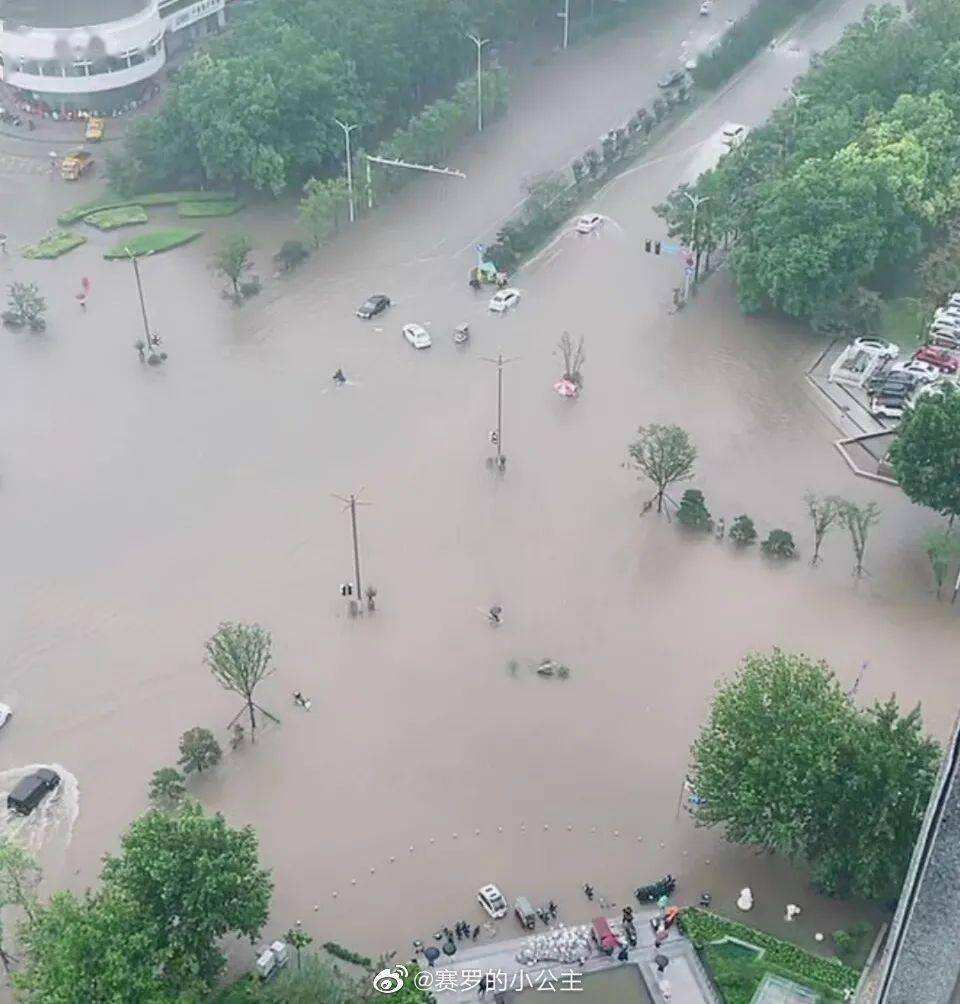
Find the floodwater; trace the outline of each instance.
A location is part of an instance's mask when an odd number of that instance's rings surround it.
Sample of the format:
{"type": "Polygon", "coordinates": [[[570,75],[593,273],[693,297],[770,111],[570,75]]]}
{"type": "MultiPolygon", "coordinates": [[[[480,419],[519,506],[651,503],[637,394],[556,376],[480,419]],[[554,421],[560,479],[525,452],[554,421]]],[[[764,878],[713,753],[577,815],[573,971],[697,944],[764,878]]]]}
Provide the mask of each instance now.
{"type": "MultiPolygon", "coordinates": [[[[205,806],[255,827],[276,883],[269,937],[300,919],[314,936],[375,954],[463,918],[480,923],[474,890],[489,880],[538,902],[553,896],[569,921],[591,916],[579,887],[588,880],[609,903],[670,870],[684,902],[708,888],[726,911],[742,885],[755,888],[757,920],[776,930],[788,901],[805,907],[790,933],[813,948],[812,931],[841,927],[856,907],[819,900],[785,862],[751,854],[695,829],[677,805],[689,747],[708,706],[714,682],[750,650],[778,645],[827,659],[851,686],[866,661],[858,696],[923,701],[928,728],[943,737],[955,716],[957,609],[934,602],[919,536],[935,521],[892,489],[853,479],[831,444],[835,435],[802,377],[820,346],[802,329],[741,317],[725,273],[710,280],[690,310],[667,314],[679,262],[642,254],[643,237],[661,232],[650,210],[724,120],[759,122],[806,60],[866,5],[858,1],[827,6],[737,84],[684,122],[642,165],[607,188],[595,205],[615,222],[593,238],[569,233],[515,279],[524,299],[513,313],[495,317],[465,285],[473,247],[520,196],[519,177],[565,160],[643,102],[699,23],[667,14],[522,74],[514,111],[458,159],[470,180],[417,184],[288,279],[270,280],[269,255],[293,229],[265,209],[209,229],[200,243],[142,263],[149,311],[171,357],[162,369],[141,368],[133,348],[140,324],[130,268],[96,254],[118,238],[91,234],[89,246],[54,264],[3,261],[4,277],[37,278],[51,301],[47,334],[4,333],[0,341],[0,446],[2,694],[17,712],[0,739],[3,767],[55,760],[77,778],[80,812],[67,837],[40,849],[49,889],[95,883],[100,857],[143,806],[151,771],[176,761],[179,734],[196,724],[214,729],[227,747],[226,725],[240,708],[203,667],[203,644],[222,620],[258,621],[274,633],[276,670],[257,698],[283,720],[192,787],[205,806]],[[838,532],[815,571],[802,560],[781,566],[638,513],[650,492],[621,463],[638,424],[679,422],[699,446],[696,480],[715,516],[749,513],[763,532],[783,525],[810,551],[802,497],[807,489],[880,502],[884,517],[868,547],[869,577],[854,582],[849,542],[838,532]],[[207,265],[219,231],[253,230],[266,291],[240,311],[222,299],[207,265]],[[337,587],[353,575],[349,519],[334,496],[363,488],[360,539],[363,580],[379,589],[377,614],[349,619],[337,587]],[[563,330],[586,337],[585,391],[577,402],[555,396],[556,344],[563,330]],[[496,415],[496,369],[482,357],[516,357],[504,370],[503,478],[485,466],[496,415]],[[360,299],[386,291],[396,306],[371,324],[351,316],[360,299]],[[418,354],[399,335],[408,320],[429,325],[435,345],[418,354]],[[572,667],[568,681],[538,677],[529,667],[546,656],[572,667]],[[82,316],[72,298],[82,274],[92,277],[91,305],[82,316]],[[448,336],[465,319],[475,334],[465,349],[448,336]],[[482,611],[502,603],[506,623],[492,630],[482,611]],[[313,699],[309,714],[291,706],[294,689],[313,699]],[[341,366],[352,385],[335,389],[329,377],[341,366]]],[[[87,195],[23,170],[0,176],[11,247],[35,236],[69,200],[87,195]]]]}

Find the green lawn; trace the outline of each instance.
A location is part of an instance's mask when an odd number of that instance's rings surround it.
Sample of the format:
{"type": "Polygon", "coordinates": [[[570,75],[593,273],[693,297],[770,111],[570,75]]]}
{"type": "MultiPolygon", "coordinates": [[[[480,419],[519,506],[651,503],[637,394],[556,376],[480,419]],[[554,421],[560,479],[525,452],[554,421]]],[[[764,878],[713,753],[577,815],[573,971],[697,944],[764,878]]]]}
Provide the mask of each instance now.
{"type": "Polygon", "coordinates": [[[243,207],[243,203],[237,199],[215,199],[196,201],[187,201],[178,203],[177,208],[178,216],[187,218],[208,217],[223,217],[235,214],[243,207]]]}
{"type": "Polygon", "coordinates": [[[856,987],[860,973],[837,960],[822,958],[766,933],[697,908],[688,908],[681,913],[681,927],[698,949],[711,970],[727,1004],[749,1004],[767,972],[782,976],[818,992],[826,1002],[843,1002],[843,990],[856,987]],[[763,950],[763,955],[757,958],[736,943],[720,941],[724,938],[732,938],[763,950]]]}
{"type": "Polygon", "coordinates": [[[54,259],[81,245],[86,242],[86,237],[67,231],[58,231],[45,237],[35,245],[24,248],[23,253],[24,257],[35,259],[54,259]]]}
{"type": "Polygon", "coordinates": [[[918,314],[916,301],[908,296],[884,302],[880,335],[900,346],[906,354],[920,346],[923,332],[922,325],[923,318],[918,314]]]}
{"type": "Polygon", "coordinates": [[[221,201],[233,199],[233,193],[221,191],[186,191],[150,193],[125,199],[123,198],[104,199],[79,205],[59,215],[58,220],[62,225],[68,225],[100,210],[111,209],[132,205],[147,206],[157,206],[178,204],[184,202],[221,201]]]}
{"type": "Polygon", "coordinates": [[[200,236],[204,231],[181,228],[155,231],[139,235],[122,242],[115,247],[104,252],[104,259],[125,259],[131,256],[149,255],[171,249],[189,242],[200,236]]]}
{"type": "Polygon", "coordinates": [[[144,208],[140,205],[130,205],[96,211],[84,217],[82,221],[104,231],[148,222],[148,216],[144,208]]]}

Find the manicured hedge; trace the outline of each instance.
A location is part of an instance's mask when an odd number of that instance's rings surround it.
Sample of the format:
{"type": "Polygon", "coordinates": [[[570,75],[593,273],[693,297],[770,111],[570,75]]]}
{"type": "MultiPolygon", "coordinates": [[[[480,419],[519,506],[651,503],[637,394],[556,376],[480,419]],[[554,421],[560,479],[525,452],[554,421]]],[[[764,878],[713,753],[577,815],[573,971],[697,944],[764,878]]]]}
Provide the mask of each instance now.
{"type": "Polygon", "coordinates": [[[35,245],[24,248],[23,256],[31,259],[54,259],[81,245],[86,242],[86,237],[67,231],[59,231],[44,238],[35,245]]]}
{"type": "Polygon", "coordinates": [[[177,208],[178,216],[186,218],[213,217],[223,217],[233,215],[243,207],[243,203],[236,199],[223,199],[211,200],[187,201],[178,203],[177,208]]]}
{"type": "Polygon", "coordinates": [[[700,951],[723,938],[733,938],[765,949],[760,966],[802,983],[817,984],[819,988],[829,988],[842,998],[843,990],[855,988],[860,977],[858,972],[837,960],[818,957],[795,945],[758,930],[698,908],[687,908],[680,913],[680,924],[683,931],[700,951]]]}
{"type": "Polygon", "coordinates": [[[125,199],[119,198],[102,200],[79,205],[59,215],[58,220],[62,225],[68,225],[98,211],[132,205],[147,206],[156,206],[177,204],[182,202],[221,201],[234,198],[231,192],[186,190],[184,191],[150,193],[125,199]]]}
{"type": "Polygon", "coordinates": [[[115,247],[103,253],[105,259],[126,259],[131,256],[149,255],[171,249],[194,240],[201,235],[203,231],[180,228],[156,231],[140,235],[122,242],[115,247]]]}

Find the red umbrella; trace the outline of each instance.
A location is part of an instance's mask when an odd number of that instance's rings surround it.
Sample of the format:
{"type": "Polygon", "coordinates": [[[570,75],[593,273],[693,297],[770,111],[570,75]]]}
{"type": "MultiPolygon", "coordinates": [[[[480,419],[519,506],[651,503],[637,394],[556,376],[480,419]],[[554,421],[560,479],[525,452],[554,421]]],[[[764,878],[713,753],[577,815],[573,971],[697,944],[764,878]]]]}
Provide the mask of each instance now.
{"type": "Polygon", "coordinates": [[[553,388],[560,396],[573,398],[578,396],[579,388],[577,384],[565,378],[562,378],[553,385],[553,388]]]}

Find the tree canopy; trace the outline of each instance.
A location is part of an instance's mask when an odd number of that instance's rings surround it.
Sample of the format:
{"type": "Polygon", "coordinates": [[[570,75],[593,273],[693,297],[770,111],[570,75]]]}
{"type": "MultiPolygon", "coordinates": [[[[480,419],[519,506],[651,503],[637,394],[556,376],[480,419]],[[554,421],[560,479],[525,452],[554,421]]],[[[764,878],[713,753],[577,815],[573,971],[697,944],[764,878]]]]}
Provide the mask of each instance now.
{"type": "Polygon", "coordinates": [[[770,654],[749,654],[732,678],[721,683],[706,722],[692,749],[692,778],[701,801],[695,814],[700,825],[722,827],[728,839],[805,860],[811,866],[816,883],[829,893],[890,900],[898,894],[940,760],[937,743],[923,735],[919,708],[902,716],[894,698],[861,712],[825,664],[775,649],[770,654]]]}
{"type": "Polygon", "coordinates": [[[960,515],[960,393],[947,391],[922,398],[901,423],[898,436],[890,449],[890,459],[899,484],[911,501],[926,506],[952,519],[960,515]]]}

